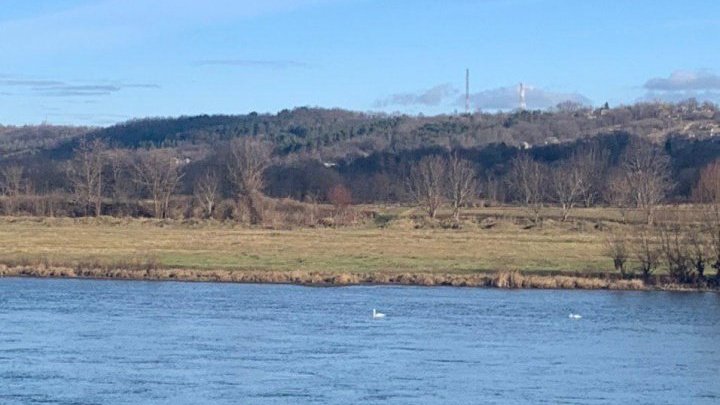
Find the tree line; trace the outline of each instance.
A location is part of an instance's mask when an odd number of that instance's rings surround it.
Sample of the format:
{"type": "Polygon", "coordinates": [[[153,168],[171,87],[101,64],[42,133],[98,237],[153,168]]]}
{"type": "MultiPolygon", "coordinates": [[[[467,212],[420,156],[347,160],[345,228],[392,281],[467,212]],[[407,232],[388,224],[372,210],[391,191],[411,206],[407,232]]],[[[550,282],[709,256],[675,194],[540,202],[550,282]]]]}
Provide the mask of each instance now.
{"type": "Polygon", "coordinates": [[[708,172],[701,167],[712,167],[714,160],[698,168],[687,197],[675,192],[686,178],[679,176],[668,150],[669,141],[661,145],[631,135],[616,135],[603,138],[593,138],[562,147],[518,148],[496,145],[480,149],[427,149],[386,156],[374,155],[348,163],[329,165],[314,160],[286,161],[277,155],[272,143],[261,137],[241,137],[220,143],[203,159],[194,162],[170,148],[114,149],[101,139],[81,138],[68,160],[50,160],[46,164],[10,162],[0,165],[0,186],[4,214],[25,213],[78,216],[103,215],[213,217],[246,217],[250,223],[262,223],[263,205],[269,197],[331,203],[409,203],[422,207],[432,219],[442,206],[447,206],[458,221],[463,207],[480,204],[516,204],[525,208],[535,223],[541,222],[543,209],[550,205],[561,208],[561,221],[567,221],[577,207],[610,206],[617,208],[623,217],[629,209],[642,211],[646,224],[653,224],[657,205],[674,201],[700,201],[698,189],[708,182],[708,172]]]}
{"type": "Polygon", "coordinates": [[[611,107],[606,105],[596,108],[564,103],[545,111],[516,111],[492,113],[479,112],[431,116],[356,112],[344,110],[301,107],[273,114],[209,115],[135,119],[105,128],[66,127],[46,125],[15,127],[0,125],[0,157],[32,154],[45,150],[45,156],[69,156],[81,137],[97,138],[120,149],[155,148],[176,148],[184,151],[206,149],[211,145],[238,137],[261,137],[272,143],[276,154],[298,158],[312,157],[330,161],[346,160],[381,152],[397,153],[430,147],[467,149],[502,143],[516,146],[525,143],[535,146],[568,142],[590,136],[620,130],[641,136],[682,134],[701,137],[715,134],[720,116],[720,110],[712,103],[700,103],[691,99],[677,104],[657,103],[641,103],[611,107]]]}

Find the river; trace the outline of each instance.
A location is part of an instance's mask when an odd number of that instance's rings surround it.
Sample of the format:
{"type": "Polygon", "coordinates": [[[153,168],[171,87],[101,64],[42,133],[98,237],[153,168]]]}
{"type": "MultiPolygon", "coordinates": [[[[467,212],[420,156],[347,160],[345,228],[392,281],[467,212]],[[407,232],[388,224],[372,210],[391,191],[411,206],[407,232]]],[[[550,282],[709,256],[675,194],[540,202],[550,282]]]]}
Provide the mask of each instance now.
{"type": "Polygon", "coordinates": [[[521,290],[371,286],[320,288],[283,285],[268,285],[10,278],[0,280],[0,404],[50,403],[55,404],[215,404],[378,403],[421,404],[596,403],[699,404],[720,403],[720,294],[708,293],[521,290]],[[373,307],[388,315],[383,319],[371,319],[373,307]],[[569,319],[570,312],[582,315],[582,319],[569,319]]]}

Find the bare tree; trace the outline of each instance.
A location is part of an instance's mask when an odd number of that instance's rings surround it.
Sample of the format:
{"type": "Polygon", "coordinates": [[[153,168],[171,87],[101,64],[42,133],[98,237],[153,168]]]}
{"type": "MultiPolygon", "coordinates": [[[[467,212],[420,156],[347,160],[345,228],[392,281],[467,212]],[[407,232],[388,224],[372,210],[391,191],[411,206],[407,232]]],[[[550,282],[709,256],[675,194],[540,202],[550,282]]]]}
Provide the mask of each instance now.
{"type": "MultiPolygon", "coordinates": [[[[698,182],[693,192],[693,196],[702,210],[702,229],[706,236],[704,239],[704,254],[706,263],[712,266],[716,271],[716,283],[720,285],[720,161],[714,161],[701,170],[698,182]]],[[[704,278],[704,272],[699,272],[701,277],[704,278]]],[[[700,235],[693,234],[693,237],[698,238],[700,235]]],[[[700,270],[697,265],[696,263],[696,269],[700,270]]]]}
{"type": "Polygon", "coordinates": [[[720,203],[720,160],[716,160],[701,169],[698,181],[693,190],[693,197],[696,202],[706,204],[711,204],[720,203]]]}
{"type": "Polygon", "coordinates": [[[690,261],[699,279],[704,280],[705,278],[705,268],[711,254],[712,249],[710,246],[710,242],[706,236],[701,233],[690,230],[685,233],[685,241],[689,254],[690,261]]]}
{"type": "Polygon", "coordinates": [[[654,220],[654,212],[656,207],[664,198],[671,187],[669,164],[669,158],[660,148],[647,142],[634,140],[627,147],[621,160],[621,167],[628,189],[632,191],[632,200],[637,208],[643,211],[648,224],[652,224],[654,220]]]}
{"type": "Polygon", "coordinates": [[[492,203],[498,202],[500,198],[501,180],[497,178],[494,174],[490,173],[486,175],[481,187],[483,192],[483,196],[492,203]]]}
{"type": "Polygon", "coordinates": [[[330,189],[327,194],[327,198],[334,208],[334,215],[336,223],[346,224],[354,221],[354,217],[353,212],[350,208],[352,201],[352,195],[350,190],[342,184],[337,184],[330,189]]]}
{"type": "Polygon", "coordinates": [[[553,168],[550,172],[551,185],[550,189],[555,200],[560,204],[562,212],[562,222],[566,221],[571,211],[582,197],[584,190],[587,186],[587,181],[584,170],[574,162],[568,161],[559,166],[553,168]]]}
{"type": "Polygon", "coordinates": [[[615,270],[619,272],[623,278],[626,276],[626,271],[625,264],[629,257],[628,242],[626,236],[618,232],[614,232],[606,241],[605,254],[613,260],[615,270]]]}
{"type": "Polygon", "coordinates": [[[651,234],[646,230],[640,230],[637,234],[634,241],[633,248],[636,258],[639,264],[639,268],[645,280],[647,281],[655,270],[658,267],[661,255],[661,251],[659,246],[651,234]]]}
{"type": "Polygon", "coordinates": [[[411,167],[407,181],[408,189],[416,203],[422,206],[431,218],[435,218],[437,211],[443,202],[444,198],[444,187],[446,179],[446,162],[441,156],[425,156],[411,167]]]}
{"type": "Polygon", "coordinates": [[[7,198],[8,203],[6,209],[7,213],[15,213],[18,197],[23,193],[25,186],[24,170],[22,166],[14,165],[3,167],[0,171],[0,178],[2,181],[0,184],[0,189],[7,198]]]}
{"type": "Polygon", "coordinates": [[[452,153],[447,161],[447,186],[446,193],[453,210],[453,217],[457,222],[459,219],[461,207],[465,205],[472,196],[476,194],[478,189],[477,174],[473,164],[468,160],[460,158],[456,153],[452,153]]]}
{"type": "Polygon", "coordinates": [[[103,173],[105,166],[106,156],[106,145],[100,140],[95,140],[89,141],[83,138],[74,152],[74,157],[68,168],[68,176],[70,180],[75,194],[84,207],[86,217],[89,213],[89,207],[93,207],[95,216],[100,216],[102,213],[103,191],[104,184],[103,177],[103,173]]]}
{"type": "Polygon", "coordinates": [[[341,184],[339,184],[334,186],[328,191],[327,196],[328,201],[336,208],[336,211],[342,211],[346,209],[351,205],[352,201],[352,195],[349,189],[341,184]]]}
{"type": "Polygon", "coordinates": [[[529,211],[533,215],[533,219],[535,223],[539,222],[545,196],[546,174],[546,167],[535,161],[527,154],[521,154],[512,160],[508,180],[510,186],[514,191],[520,201],[529,211]]]}
{"type": "Polygon", "coordinates": [[[602,192],[609,165],[609,155],[607,150],[602,148],[596,143],[582,148],[578,151],[574,153],[570,159],[571,164],[578,170],[583,181],[581,189],[581,197],[585,207],[591,207],[595,202],[602,192]]]}
{"type": "Polygon", "coordinates": [[[181,172],[180,164],[171,152],[164,150],[151,150],[146,152],[139,154],[133,163],[135,179],[136,183],[145,189],[150,195],[153,201],[154,214],[156,218],[166,218],[168,214],[169,203],[170,199],[183,175],[181,172]]]}
{"type": "Polygon", "coordinates": [[[264,186],[264,173],[269,166],[272,149],[270,144],[259,139],[244,137],[233,139],[229,146],[229,155],[226,163],[228,168],[229,178],[237,191],[239,200],[243,202],[249,210],[251,224],[257,224],[262,222],[262,194],[264,186]]]}
{"type": "Polygon", "coordinates": [[[619,171],[615,171],[608,177],[608,183],[606,187],[606,199],[612,206],[617,207],[620,213],[622,222],[627,224],[627,212],[628,208],[632,203],[632,194],[633,192],[624,174],[619,171]]]}
{"type": "Polygon", "coordinates": [[[720,205],[716,204],[710,204],[705,207],[703,214],[705,231],[707,234],[707,250],[708,262],[716,271],[715,282],[720,286],[720,205]]]}
{"type": "Polygon", "coordinates": [[[668,267],[669,275],[678,282],[683,283],[691,281],[692,258],[686,241],[686,237],[678,225],[663,227],[660,232],[662,245],[662,252],[668,267]]]}
{"type": "Polygon", "coordinates": [[[130,196],[137,184],[134,179],[135,177],[133,162],[127,151],[118,149],[112,149],[107,151],[109,171],[107,178],[108,187],[114,202],[122,204],[127,203],[130,198],[130,196]]]}
{"type": "Polygon", "coordinates": [[[194,195],[201,207],[206,218],[210,218],[214,212],[219,193],[219,182],[215,172],[211,170],[207,170],[204,174],[197,179],[194,185],[194,195]]]}

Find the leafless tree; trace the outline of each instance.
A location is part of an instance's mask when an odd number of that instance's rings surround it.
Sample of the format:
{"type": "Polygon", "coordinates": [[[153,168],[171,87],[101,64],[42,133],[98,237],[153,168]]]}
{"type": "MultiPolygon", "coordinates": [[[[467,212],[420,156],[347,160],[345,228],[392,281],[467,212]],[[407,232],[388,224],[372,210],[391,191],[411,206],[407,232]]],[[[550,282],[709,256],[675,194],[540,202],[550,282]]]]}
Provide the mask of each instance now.
{"type": "Polygon", "coordinates": [[[606,239],[605,254],[613,260],[615,270],[619,272],[623,278],[626,276],[626,271],[625,264],[629,257],[628,241],[625,235],[618,232],[615,232],[606,239]]]}
{"type": "Polygon", "coordinates": [[[632,191],[631,196],[636,207],[644,212],[647,223],[652,224],[654,220],[654,212],[656,207],[664,198],[671,187],[669,164],[669,158],[662,149],[655,145],[639,140],[633,140],[627,147],[621,160],[621,167],[628,189],[632,191]]]}
{"type": "Polygon", "coordinates": [[[89,215],[89,207],[93,207],[95,216],[100,216],[102,213],[102,208],[104,184],[103,174],[107,157],[106,152],[106,145],[100,140],[90,140],[82,139],[74,152],[74,157],[68,168],[68,176],[70,180],[75,194],[78,199],[84,206],[85,215],[89,215]]]}
{"type": "Polygon", "coordinates": [[[659,264],[661,255],[661,251],[660,247],[651,233],[644,229],[643,229],[636,233],[634,240],[633,249],[639,265],[639,268],[645,280],[648,280],[659,264]]]}
{"type": "Polygon", "coordinates": [[[14,165],[4,167],[0,170],[0,174],[2,177],[1,189],[4,195],[12,196],[21,194],[23,192],[24,184],[24,169],[22,166],[14,165]]]}
{"type": "Polygon", "coordinates": [[[456,153],[452,153],[447,161],[447,185],[446,194],[451,204],[453,211],[453,217],[457,222],[459,219],[461,207],[467,204],[468,200],[477,193],[478,189],[477,174],[474,165],[468,160],[460,158],[456,153]]]}
{"type": "Polygon", "coordinates": [[[701,169],[697,184],[693,190],[693,197],[696,202],[703,204],[709,204],[720,203],[720,159],[709,164],[701,169]]]}
{"type": "Polygon", "coordinates": [[[156,218],[167,218],[170,199],[183,175],[178,161],[170,151],[157,149],[147,151],[139,154],[133,163],[134,175],[136,183],[145,189],[150,195],[153,202],[154,214],[156,218]]]}
{"type": "Polygon", "coordinates": [[[707,206],[704,210],[705,226],[707,237],[707,248],[708,262],[716,271],[716,283],[720,285],[720,206],[715,204],[707,206]]]}
{"type": "Polygon", "coordinates": [[[194,186],[194,195],[200,206],[201,207],[206,218],[210,218],[215,210],[216,202],[219,196],[219,182],[217,176],[213,170],[207,170],[203,175],[196,179],[194,186]]]}
{"type": "Polygon", "coordinates": [[[706,265],[711,255],[712,248],[710,246],[709,238],[703,233],[692,230],[687,230],[685,236],[685,241],[689,254],[690,261],[696,274],[701,280],[705,280],[705,273],[706,265]]]}
{"type": "Polygon", "coordinates": [[[431,218],[435,218],[437,211],[442,204],[444,199],[444,191],[446,179],[446,170],[447,168],[445,160],[439,156],[425,156],[411,167],[407,181],[408,189],[416,203],[422,206],[431,218]]]}
{"type": "Polygon", "coordinates": [[[353,222],[355,219],[353,210],[350,209],[352,201],[352,195],[350,190],[342,184],[337,184],[328,191],[327,196],[328,201],[333,205],[334,211],[334,221],[338,224],[347,224],[353,222]]]}
{"type": "Polygon", "coordinates": [[[608,178],[608,183],[606,187],[606,195],[605,197],[610,204],[618,209],[620,213],[622,222],[627,223],[627,212],[630,205],[633,204],[632,199],[632,194],[633,192],[624,174],[620,171],[614,171],[608,178]]]}
{"type": "MultiPolygon", "coordinates": [[[[716,271],[716,283],[720,284],[720,161],[716,161],[706,166],[701,170],[697,186],[693,191],[693,195],[696,201],[702,209],[702,230],[706,236],[705,239],[704,254],[707,264],[711,265],[716,271]]],[[[704,273],[699,273],[703,277],[704,273]]]]}
{"type": "Polygon", "coordinates": [[[486,175],[486,176],[480,188],[483,192],[483,197],[490,201],[491,203],[495,203],[501,199],[500,193],[501,187],[501,180],[497,178],[494,174],[490,173],[486,175]]]}
{"type": "Polygon", "coordinates": [[[581,189],[581,197],[585,207],[591,207],[595,202],[602,192],[609,165],[609,155],[607,150],[602,148],[597,144],[593,144],[582,148],[571,156],[570,160],[571,164],[576,167],[583,181],[581,189]]]}
{"type": "Polygon", "coordinates": [[[12,165],[1,168],[0,172],[0,190],[7,198],[6,212],[11,214],[15,212],[18,198],[23,192],[25,188],[24,168],[21,166],[15,165],[12,165]]]}
{"type": "Polygon", "coordinates": [[[686,237],[679,225],[676,225],[662,227],[660,231],[662,245],[661,246],[664,258],[668,267],[669,275],[678,282],[683,283],[691,281],[691,274],[692,264],[691,253],[688,246],[686,237]]]}
{"type": "Polygon", "coordinates": [[[119,149],[109,149],[107,152],[109,173],[107,177],[108,187],[115,203],[127,203],[137,184],[134,179],[135,178],[133,161],[127,151],[119,149]]]}
{"type": "Polygon", "coordinates": [[[243,201],[250,213],[250,220],[253,225],[262,222],[262,194],[264,186],[264,173],[269,166],[272,149],[270,144],[258,139],[246,137],[235,138],[230,144],[227,165],[229,177],[238,194],[239,201],[243,201]]]}
{"type": "Polygon", "coordinates": [[[546,167],[542,164],[533,160],[528,154],[522,154],[512,160],[508,178],[509,185],[514,191],[523,205],[527,208],[532,215],[535,223],[539,222],[545,196],[546,177],[546,167]]]}
{"type": "Polygon", "coordinates": [[[341,211],[346,209],[352,202],[352,195],[349,189],[341,184],[339,184],[332,187],[328,192],[327,198],[330,203],[335,207],[337,211],[341,211]]]}
{"type": "Polygon", "coordinates": [[[562,212],[562,222],[566,221],[571,211],[582,197],[584,191],[587,186],[587,179],[584,171],[582,167],[572,161],[568,161],[559,166],[553,168],[550,172],[551,187],[550,188],[552,195],[556,201],[560,204],[562,212]]]}

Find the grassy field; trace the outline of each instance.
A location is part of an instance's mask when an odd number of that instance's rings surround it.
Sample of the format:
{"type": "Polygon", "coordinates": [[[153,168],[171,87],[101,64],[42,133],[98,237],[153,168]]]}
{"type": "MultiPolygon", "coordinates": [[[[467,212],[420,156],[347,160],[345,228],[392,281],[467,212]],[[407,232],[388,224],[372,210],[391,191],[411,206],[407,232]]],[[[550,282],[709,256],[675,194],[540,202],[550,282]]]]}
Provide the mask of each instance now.
{"type": "MultiPolygon", "coordinates": [[[[540,227],[528,227],[524,211],[518,208],[487,208],[470,210],[460,229],[450,229],[418,218],[417,211],[403,207],[384,207],[376,220],[361,225],[333,228],[299,228],[288,230],[249,228],[232,223],[163,221],[145,219],[89,218],[0,218],[0,264],[32,266],[42,263],[47,267],[84,268],[94,267],[131,269],[148,265],[154,268],[201,271],[246,272],[316,272],[339,275],[347,273],[469,275],[492,272],[507,272],[567,274],[615,274],[611,259],[605,255],[607,237],[613,232],[631,233],[633,225],[619,225],[617,209],[575,210],[575,220],[564,223],[549,219],[540,227]],[[481,225],[482,219],[491,217],[495,225],[489,228],[481,225]]],[[[683,221],[692,226],[694,215],[692,208],[681,212],[683,221]]],[[[665,220],[677,221],[678,210],[673,210],[675,217],[665,216],[665,220]]],[[[548,210],[545,214],[552,219],[555,212],[548,210]]],[[[629,268],[636,266],[630,259],[629,268]]]]}
{"type": "Polygon", "coordinates": [[[244,228],[227,224],[210,223],[194,224],[145,220],[21,218],[2,218],[0,222],[0,261],[7,263],[42,260],[69,265],[76,262],[94,260],[107,264],[121,263],[135,257],[149,258],[165,267],[194,269],[267,270],[296,270],[334,272],[362,271],[435,272],[461,273],[494,270],[549,271],[610,271],[611,261],[602,255],[606,233],[595,230],[578,230],[567,224],[546,225],[541,229],[526,229],[509,221],[502,221],[491,229],[481,229],[479,225],[469,224],[460,229],[415,229],[407,220],[395,220],[383,229],[373,225],[339,228],[277,230],[244,228]]]}

